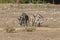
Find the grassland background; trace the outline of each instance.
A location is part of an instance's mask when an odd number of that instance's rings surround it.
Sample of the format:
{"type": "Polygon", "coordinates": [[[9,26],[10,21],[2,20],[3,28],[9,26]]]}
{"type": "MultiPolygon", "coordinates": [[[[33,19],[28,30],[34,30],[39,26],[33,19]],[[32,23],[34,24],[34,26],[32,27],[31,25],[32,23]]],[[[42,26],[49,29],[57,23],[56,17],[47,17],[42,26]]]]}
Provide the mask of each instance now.
{"type": "Polygon", "coordinates": [[[39,13],[44,17],[44,21],[43,25],[48,25],[48,27],[60,27],[60,5],[48,4],[14,4],[8,3],[10,4],[0,4],[0,27],[11,26],[19,27],[19,26],[18,22],[19,23],[18,19],[20,15],[20,14],[24,12],[28,14],[30,18],[31,13],[32,14],[33,13],[39,13]]]}
{"type": "Polygon", "coordinates": [[[2,2],[3,0],[0,0],[0,28],[2,27],[2,28],[3,30],[0,29],[0,35],[0,40],[60,40],[60,5],[48,4],[11,4],[16,2],[13,1],[12,3],[10,3],[9,2],[11,2],[11,0],[7,0],[6,4],[5,2],[6,1],[2,2]],[[39,13],[44,17],[44,21],[43,25],[48,25],[48,28],[44,27],[46,26],[38,28],[36,28],[40,30],[38,32],[37,30],[33,32],[24,32],[19,30],[18,30],[19,29],[19,26],[20,27],[18,23],[19,23],[18,19],[21,13],[23,13],[23,12],[27,13],[29,16],[30,18],[31,16],[32,13],[36,14],[34,13],[39,13]],[[17,28],[18,31],[16,31],[16,33],[6,33],[4,29],[3,28],[8,27],[6,26],[14,27],[18,27],[18,29],[17,28]],[[7,3],[8,1],[8,4],[7,3]],[[3,4],[2,5],[2,3],[3,3],[3,4]],[[4,3],[5,3],[5,4],[4,5],[4,3]]]}

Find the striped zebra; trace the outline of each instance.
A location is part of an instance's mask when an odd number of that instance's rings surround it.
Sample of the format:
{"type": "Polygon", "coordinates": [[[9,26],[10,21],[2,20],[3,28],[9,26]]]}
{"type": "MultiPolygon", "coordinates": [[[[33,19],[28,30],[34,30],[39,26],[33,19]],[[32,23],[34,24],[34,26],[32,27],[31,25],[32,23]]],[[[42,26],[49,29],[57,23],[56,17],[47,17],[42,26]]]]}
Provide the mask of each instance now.
{"type": "Polygon", "coordinates": [[[32,26],[41,26],[41,24],[42,24],[44,20],[42,16],[39,14],[32,14],[32,26]]]}
{"type": "Polygon", "coordinates": [[[22,26],[27,26],[28,24],[29,17],[26,13],[22,13],[19,19],[17,20],[19,20],[19,24],[22,26]]]}

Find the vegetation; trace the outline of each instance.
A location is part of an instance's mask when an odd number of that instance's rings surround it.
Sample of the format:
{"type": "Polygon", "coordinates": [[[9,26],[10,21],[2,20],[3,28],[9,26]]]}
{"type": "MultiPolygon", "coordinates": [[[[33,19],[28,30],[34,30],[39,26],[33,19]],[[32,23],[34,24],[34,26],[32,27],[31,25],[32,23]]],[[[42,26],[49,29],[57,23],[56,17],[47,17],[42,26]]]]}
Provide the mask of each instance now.
{"type": "MultiPolygon", "coordinates": [[[[33,4],[40,3],[53,3],[53,0],[0,0],[0,3],[35,3],[33,4]]],[[[54,3],[60,3],[60,0],[54,0],[54,3]]]]}
{"type": "Polygon", "coordinates": [[[27,27],[22,31],[31,32],[32,32],[36,30],[36,28],[32,27],[27,27]]]}
{"type": "Polygon", "coordinates": [[[12,3],[16,2],[16,0],[0,0],[0,3],[12,3]]]}
{"type": "Polygon", "coordinates": [[[5,30],[7,33],[14,33],[15,32],[15,28],[13,27],[6,27],[5,30]]]}
{"type": "MultiPolygon", "coordinates": [[[[0,3],[43,3],[43,0],[0,0],[0,3]]],[[[46,1],[47,0],[45,0],[45,1],[46,1]]]]}

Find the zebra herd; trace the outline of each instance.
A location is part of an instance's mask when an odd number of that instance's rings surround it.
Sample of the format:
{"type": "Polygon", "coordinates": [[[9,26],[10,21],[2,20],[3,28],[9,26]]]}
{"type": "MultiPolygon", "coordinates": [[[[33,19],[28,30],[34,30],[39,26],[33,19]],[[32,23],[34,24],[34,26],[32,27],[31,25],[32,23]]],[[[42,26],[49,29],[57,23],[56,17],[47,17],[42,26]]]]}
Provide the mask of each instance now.
{"type": "Polygon", "coordinates": [[[41,26],[41,24],[42,24],[44,19],[43,18],[40,14],[36,13],[37,14],[31,14],[30,18],[26,13],[22,13],[20,17],[18,18],[20,26],[41,26]]]}

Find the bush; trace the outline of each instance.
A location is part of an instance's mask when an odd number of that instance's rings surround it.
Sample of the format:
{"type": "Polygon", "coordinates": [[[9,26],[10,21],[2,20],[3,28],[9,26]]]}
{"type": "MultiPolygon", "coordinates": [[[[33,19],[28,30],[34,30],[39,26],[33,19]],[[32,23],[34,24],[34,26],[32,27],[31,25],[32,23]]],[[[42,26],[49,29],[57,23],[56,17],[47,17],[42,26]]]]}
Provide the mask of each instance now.
{"type": "Polygon", "coordinates": [[[37,0],[37,3],[43,3],[43,0],[37,0]]]}
{"type": "Polygon", "coordinates": [[[15,0],[0,0],[0,3],[15,3],[17,1],[15,0]]]}
{"type": "Polygon", "coordinates": [[[29,0],[19,0],[19,3],[29,3],[29,0]]]}
{"type": "MultiPolygon", "coordinates": [[[[49,3],[53,3],[53,0],[5,0],[0,0],[0,3],[35,3],[33,4],[39,3],[43,3],[43,2],[44,1],[44,3],[49,3]]],[[[55,5],[56,4],[60,4],[60,0],[54,0],[55,5]]]]}
{"type": "MultiPolygon", "coordinates": [[[[35,3],[33,4],[39,3],[43,3],[43,0],[0,0],[0,3],[35,3]]],[[[46,1],[47,0],[45,0],[45,1],[46,1]]]]}

